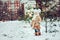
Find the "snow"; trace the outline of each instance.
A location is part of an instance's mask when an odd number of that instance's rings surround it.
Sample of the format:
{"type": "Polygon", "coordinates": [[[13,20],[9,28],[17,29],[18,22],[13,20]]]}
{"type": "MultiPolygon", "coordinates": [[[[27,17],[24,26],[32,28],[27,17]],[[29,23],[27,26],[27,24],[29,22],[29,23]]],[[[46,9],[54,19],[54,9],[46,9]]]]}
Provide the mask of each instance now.
{"type": "Polygon", "coordinates": [[[0,22],[0,40],[60,40],[60,27],[59,26],[60,25],[60,21],[58,22],[58,21],[53,22],[51,25],[51,22],[47,22],[47,28],[48,28],[47,32],[48,31],[47,33],[45,32],[45,27],[46,25],[45,24],[46,24],[46,22],[44,21],[41,22],[41,35],[40,36],[36,36],[34,35],[34,29],[32,29],[32,28],[28,22],[27,23],[26,22],[22,20],[22,21],[18,21],[16,20],[16,21],[6,21],[6,22],[0,22]],[[56,29],[56,30],[59,30],[57,32],[53,32],[51,33],[49,32],[49,28],[51,32],[52,30],[56,29]],[[50,29],[52,27],[52,29],[50,29]],[[56,24],[56,25],[53,25],[56,24]],[[50,27],[50,26],[52,26],[50,27]]]}

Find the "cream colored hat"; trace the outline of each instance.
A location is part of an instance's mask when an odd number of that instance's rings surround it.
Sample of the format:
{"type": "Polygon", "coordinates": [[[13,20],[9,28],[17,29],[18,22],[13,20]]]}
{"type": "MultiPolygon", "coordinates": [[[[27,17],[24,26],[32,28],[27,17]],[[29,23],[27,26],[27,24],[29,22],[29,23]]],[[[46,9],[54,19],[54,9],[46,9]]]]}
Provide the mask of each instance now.
{"type": "Polygon", "coordinates": [[[34,13],[41,13],[41,9],[34,9],[34,13]]]}

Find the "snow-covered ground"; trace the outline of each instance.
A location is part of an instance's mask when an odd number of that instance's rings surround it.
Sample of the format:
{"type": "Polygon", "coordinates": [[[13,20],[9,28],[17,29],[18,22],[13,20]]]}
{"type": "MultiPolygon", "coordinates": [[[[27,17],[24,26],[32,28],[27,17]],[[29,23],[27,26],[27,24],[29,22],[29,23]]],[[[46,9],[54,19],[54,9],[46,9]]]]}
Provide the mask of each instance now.
{"type": "Polygon", "coordinates": [[[46,27],[45,23],[47,22],[43,21],[41,23],[41,35],[39,36],[35,36],[34,33],[34,28],[33,30],[29,23],[27,23],[24,21],[7,21],[5,22],[0,22],[0,40],[60,40],[60,21],[58,22],[56,21],[52,23],[50,22],[47,23],[47,28],[48,28],[47,32],[48,31],[46,34],[45,30],[45,25],[46,27]],[[55,30],[57,31],[52,31],[55,30]],[[56,24],[56,25],[55,26],[55,24],[56,24]]]}

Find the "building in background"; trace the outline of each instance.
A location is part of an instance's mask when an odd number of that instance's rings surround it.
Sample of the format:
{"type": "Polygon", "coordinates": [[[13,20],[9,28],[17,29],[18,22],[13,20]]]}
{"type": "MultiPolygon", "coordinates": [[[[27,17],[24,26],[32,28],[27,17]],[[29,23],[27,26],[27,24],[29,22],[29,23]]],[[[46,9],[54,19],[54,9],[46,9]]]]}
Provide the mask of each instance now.
{"type": "Polygon", "coordinates": [[[2,15],[0,19],[3,20],[19,20],[17,19],[24,16],[24,4],[22,3],[21,5],[20,0],[7,0],[5,1],[1,0],[0,5],[1,3],[0,8],[1,12],[2,11],[0,14],[1,15],[2,15]],[[1,6],[2,6],[2,7],[1,8],[1,6]],[[19,13],[19,11],[20,11],[20,12],[19,13]],[[21,15],[22,15],[22,16],[21,17],[21,15]]]}

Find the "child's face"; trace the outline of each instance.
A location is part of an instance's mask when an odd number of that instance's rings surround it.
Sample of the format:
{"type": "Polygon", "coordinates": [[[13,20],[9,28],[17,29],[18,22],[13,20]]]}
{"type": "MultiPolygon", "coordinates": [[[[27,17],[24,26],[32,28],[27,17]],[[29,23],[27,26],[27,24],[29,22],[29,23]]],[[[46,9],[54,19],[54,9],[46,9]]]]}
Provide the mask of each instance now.
{"type": "Polygon", "coordinates": [[[37,12],[35,12],[34,15],[39,15],[39,13],[37,12]]]}

